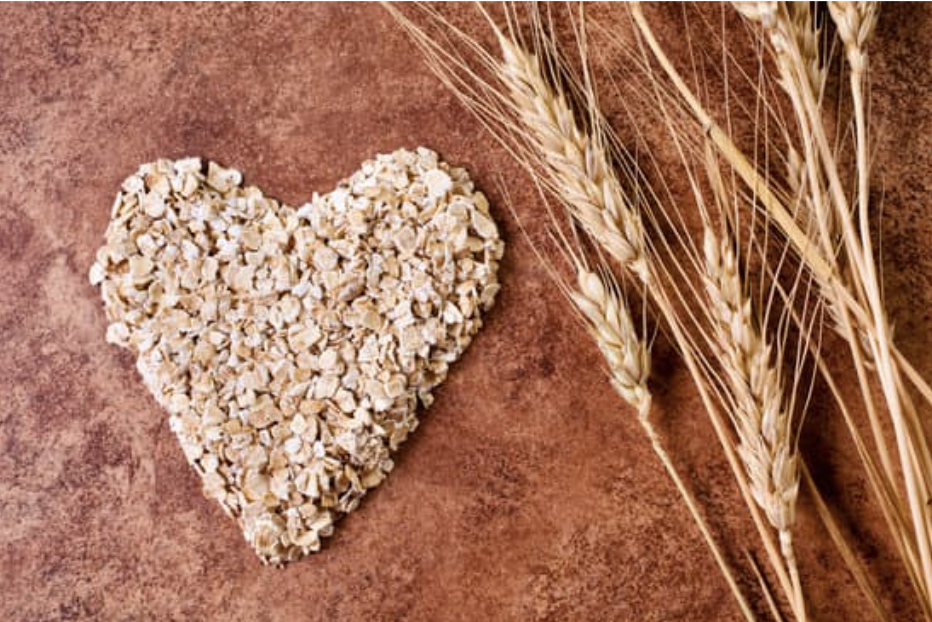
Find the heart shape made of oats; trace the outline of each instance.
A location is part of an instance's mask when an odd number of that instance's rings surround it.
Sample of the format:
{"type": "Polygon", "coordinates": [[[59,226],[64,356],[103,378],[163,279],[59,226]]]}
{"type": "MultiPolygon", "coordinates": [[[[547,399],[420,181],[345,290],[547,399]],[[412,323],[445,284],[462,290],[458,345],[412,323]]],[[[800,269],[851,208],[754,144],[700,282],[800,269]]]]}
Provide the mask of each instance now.
{"type": "Polygon", "coordinates": [[[491,306],[499,289],[496,273],[504,248],[484,195],[476,191],[465,170],[444,164],[433,151],[421,148],[376,157],[330,192],[297,209],[281,204],[254,187],[243,187],[241,173],[193,158],[145,164],[124,182],[113,207],[105,241],[89,273],[92,284],[100,285],[109,323],[107,340],[134,351],[143,381],[164,409],[187,459],[201,477],[204,493],[239,521],[246,539],[265,563],[283,564],[320,549],[320,539],[333,533],[335,519],[355,509],[368,490],[379,485],[393,468],[392,454],[417,426],[417,405],[430,406],[432,393],[481,327],[481,313],[491,306]]]}

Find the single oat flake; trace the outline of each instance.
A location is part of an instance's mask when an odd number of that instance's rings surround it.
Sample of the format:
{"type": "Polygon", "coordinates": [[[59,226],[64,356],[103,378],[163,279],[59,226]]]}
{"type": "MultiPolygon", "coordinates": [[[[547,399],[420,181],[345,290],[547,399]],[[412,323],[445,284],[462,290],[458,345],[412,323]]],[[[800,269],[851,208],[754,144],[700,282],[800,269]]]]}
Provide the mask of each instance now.
{"type": "Polygon", "coordinates": [[[89,272],[91,283],[100,286],[109,323],[106,340],[134,351],[143,381],[163,407],[188,461],[201,476],[204,492],[238,520],[246,538],[265,563],[283,564],[318,550],[339,517],[355,509],[368,490],[380,484],[393,467],[392,454],[417,426],[417,405],[430,406],[433,389],[441,383],[482,325],[481,314],[491,306],[499,289],[496,273],[504,246],[485,200],[463,169],[450,166],[427,148],[376,156],[331,192],[297,208],[278,203],[253,186],[243,186],[241,172],[195,158],[147,163],[124,182],[114,204],[105,242],[89,272]]]}

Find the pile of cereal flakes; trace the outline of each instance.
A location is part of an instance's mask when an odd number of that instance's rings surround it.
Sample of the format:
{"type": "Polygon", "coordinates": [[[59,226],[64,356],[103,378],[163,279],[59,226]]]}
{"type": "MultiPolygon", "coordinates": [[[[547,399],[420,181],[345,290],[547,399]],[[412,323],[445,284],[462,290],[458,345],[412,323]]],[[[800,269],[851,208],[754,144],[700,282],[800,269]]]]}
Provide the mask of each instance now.
{"type": "Polygon", "coordinates": [[[243,187],[241,173],[193,158],[146,164],[124,182],[115,202],[105,240],[90,271],[91,282],[100,286],[109,322],[107,340],[134,351],[143,381],[166,411],[188,461],[202,477],[204,491],[240,522],[246,538],[264,562],[280,565],[320,549],[321,539],[333,533],[335,519],[355,509],[368,490],[380,484],[393,467],[391,455],[417,426],[417,405],[430,406],[433,391],[482,326],[481,313],[491,307],[500,288],[496,274],[504,248],[484,194],[475,190],[465,170],[447,165],[428,149],[378,155],[330,192],[297,209],[268,198],[256,187],[243,187]]]}

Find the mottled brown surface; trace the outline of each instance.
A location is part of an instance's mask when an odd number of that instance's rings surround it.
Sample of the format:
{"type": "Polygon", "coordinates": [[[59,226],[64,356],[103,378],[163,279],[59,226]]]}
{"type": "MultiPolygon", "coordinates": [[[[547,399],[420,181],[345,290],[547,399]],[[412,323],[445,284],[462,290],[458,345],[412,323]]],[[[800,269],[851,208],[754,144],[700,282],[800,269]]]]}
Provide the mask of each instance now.
{"type": "MultiPolygon", "coordinates": [[[[412,47],[378,6],[3,6],[0,10],[0,331],[0,620],[16,622],[47,620],[736,620],[736,610],[699,537],[636,425],[602,377],[596,353],[537,263],[499,200],[498,214],[511,240],[502,276],[507,284],[486,328],[452,375],[386,484],[346,521],[323,553],[283,570],[262,567],[220,507],[204,499],[157,405],[139,382],[130,354],[104,343],[104,310],[85,275],[106,226],[113,193],[138,162],[198,154],[241,168],[249,181],[291,204],[326,190],[374,152],[425,143],[470,170],[495,199],[499,177],[508,182],[519,212],[529,217],[540,207],[520,172],[429,73],[412,47]]],[[[927,6],[888,8],[881,19],[874,78],[880,190],[885,192],[885,246],[890,306],[904,347],[923,371],[932,370],[932,259],[929,214],[932,120],[932,13],[927,6]]],[[[685,372],[660,352],[657,414],[670,447],[751,590],[739,537],[748,527],[685,372]]],[[[852,457],[839,423],[813,416],[822,440],[806,443],[833,500],[859,518],[856,533],[887,603],[905,620],[911,609],[895,603],[908,595],[869,512],[864,487],[844,475],[852,457]]],[[[801,558],[819,620],[861,620],[864,607],[804,505],[801,511],[801,558]]],[[[675,10],[656,17],[676,22],[675,10]]]]}

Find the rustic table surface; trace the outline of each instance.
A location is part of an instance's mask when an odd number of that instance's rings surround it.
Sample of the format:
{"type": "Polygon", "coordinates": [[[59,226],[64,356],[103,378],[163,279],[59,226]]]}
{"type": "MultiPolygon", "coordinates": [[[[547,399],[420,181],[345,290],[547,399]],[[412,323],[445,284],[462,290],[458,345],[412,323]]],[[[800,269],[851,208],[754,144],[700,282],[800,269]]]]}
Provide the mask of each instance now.
{"type": "MultiPolygon", "coordinates": [[[[714,620],[739,618],[731,598],[691,521],[631,416],[600,373],[600,357],[537,262],[501,199],[500,182],[505,181],[519,214],[531,224],[541,205],[521,172],[431,74],[408,39],[378,5],[6,5],[0,8],[0,509],[0,619],[10,621],[121,620],[714,620]],[[86,274],[108,222],[111,201],[121,182],[140,162],[198,154],[241,169],[249,181],[293,205],[329,188],[375,152],[428,144],[450,161],[466,165],[491,197],[510,243],[502,272],[505,288],[485,328],[444,386],[388,481],[345,521],[322,553],[283,569],[264,568],[217,505],[203,498],[161,411],[138,379],[131,354],[106,344],[103,307],[86,274]]],[[[876,40],[873,81],[878,186],[884,197],[884,251],[889,303],[901,344],[922,370],[932,371],[932,207],[932,11],[928,5],[884,7],[876,40]]],[[[662,347],[658,362],[658,421],[667,443],[750,590],[755,588],[741,545],[748,525],[687,375],[662,347]]],[[[815,413],[803,448],[819,466],[828,496],[848,513],[848,528],[894,612],[906,620],[912,609],[898,602],[909,596],[858,480],[846,477],[853,453],[838,422],[815,413]]],[[[800,513],[803,571],[818,620],[858,620],[865,608],[804,501],[800,513]]],[[[660,30],[669,36],[680,15],[673,9],[654,12],[660,30]]]]}

